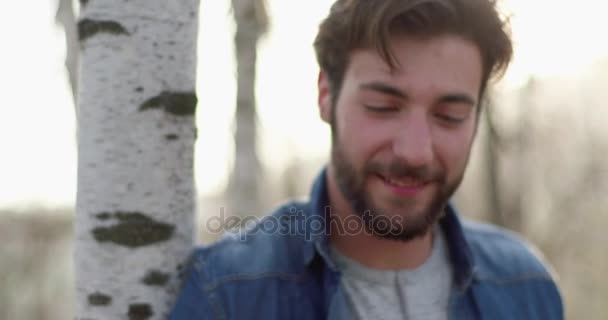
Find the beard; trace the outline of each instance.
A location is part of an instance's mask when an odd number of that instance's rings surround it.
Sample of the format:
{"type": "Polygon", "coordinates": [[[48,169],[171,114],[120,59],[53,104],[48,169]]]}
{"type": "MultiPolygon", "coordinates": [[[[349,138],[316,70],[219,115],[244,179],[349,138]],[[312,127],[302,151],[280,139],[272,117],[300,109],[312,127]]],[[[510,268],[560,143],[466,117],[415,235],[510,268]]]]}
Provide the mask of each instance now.
{"type": "Polygon", "coordinates": [[[443,215],[444,210],[450,198],[461,182],[464,174],[463,169],[452,181],[448,181],[446,171],[442,168],[434,168],[430,166],[413,167],[402,160],[395,159],[388,163],[372,162],[367,162],[359,172],[349,159],[338,140],[336,133],[332,131],[332,161],[334,173],[338,188],[354,212],[361,218],[366,230],[379,238],[406,242],[425,235],[430,229],[443,215]],[[414,212],[407,206],[413,199],[390,199],[385,201],[391,205],[392,210],[387,210],[373,200],[370,191],[366,186],[366,180],[374,175],[382,177],[400,178],[407,177],[434,184],[438,187],[429,202],[421,209],[414,212]]]}

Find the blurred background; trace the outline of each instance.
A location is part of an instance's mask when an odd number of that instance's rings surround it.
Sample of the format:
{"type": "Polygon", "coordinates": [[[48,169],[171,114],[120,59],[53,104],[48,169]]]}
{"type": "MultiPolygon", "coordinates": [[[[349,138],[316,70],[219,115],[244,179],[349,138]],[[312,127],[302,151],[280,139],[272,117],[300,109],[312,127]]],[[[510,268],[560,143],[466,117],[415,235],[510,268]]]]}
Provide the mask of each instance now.
{"type": "MultiPolygon", "coordinates": [[[[511,16],[516,57],[509,73],[494,87],[487,111],[483,116],[468,174],[455,200],[462,214],[502,225],[520,233],[539,247],[558,274],[568,319],[608,319],[608,256],[606,228],[608,222],[608,163],[603,159],[608,152],[608,61],[608,43],[602,35],[608,31],[602,1],[592,0],[503,0],[503,11],[511,16]]],[[[245,215],[262,214],[286,198],[306,195],[312,180],[327,160],[330,129],[319,120],[316,107],[316,78],[318,70],[311,46],[318,24],[330,7],[332,0],[299,1],[279,0],[256,1],[256,21],[247,21],[232,12],[230,0],[201,0],[199,46],[197,124],[200,132],[196,147],[196,177],[198,192],[199,240],[208,243],[219,237],[202,228],[206,220],[224,210],[245,215]],[[245,107],[236,107],[238,63],[253,63],[257,68],[255,87],[256,98],[245,107]],[[235,50],[240,45],[234,33],[241,28],[257,27],[257,59],[241,61],[235,50]],[[249,136],[237,135],[238,128],[248,128],[249,136]],[[256,170],[243,170],[243,164],[255,165],[256,170]],[[245,184],[249,193],[237,188],[245,184]]],[[[63,26],[70,25],[70,7],[77,11],[77,3],[61,0],[46,0],[31,8],[28,1],[0,1],[0,38],[4,43],[0,65],[0,85],[4,88],[0,132],[0,319],[68,319],[72,313],[71,223],[76,192],[76,152],[75,111],[69,73],[64,65],[69,46],[63,26]]]]}

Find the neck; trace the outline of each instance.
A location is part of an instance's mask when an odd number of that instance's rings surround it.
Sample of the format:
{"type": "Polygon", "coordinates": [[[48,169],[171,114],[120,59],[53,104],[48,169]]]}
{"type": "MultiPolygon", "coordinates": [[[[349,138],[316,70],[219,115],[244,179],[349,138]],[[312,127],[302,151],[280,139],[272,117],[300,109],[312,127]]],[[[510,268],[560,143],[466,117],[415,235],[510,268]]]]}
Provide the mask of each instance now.
{"type": "MultiPolygon", "coordinates": [[[[408,241],[399,241],[379,238],[363,228],[357,228],[358,232],[337,232],[333,230],[330,235],[331,244],[343,254],[352,259],[370,268],[391,270],[398,269],[413,269],[423,264],[431,254],[433,239],[433,232],[430,230],[422,236],[408,241]]],[[[341,193],[334,178],[331,164],[328,169],[327,182],[332,217],[343,222],[350,216],[356,216],[351,207],[341,193]]]]}

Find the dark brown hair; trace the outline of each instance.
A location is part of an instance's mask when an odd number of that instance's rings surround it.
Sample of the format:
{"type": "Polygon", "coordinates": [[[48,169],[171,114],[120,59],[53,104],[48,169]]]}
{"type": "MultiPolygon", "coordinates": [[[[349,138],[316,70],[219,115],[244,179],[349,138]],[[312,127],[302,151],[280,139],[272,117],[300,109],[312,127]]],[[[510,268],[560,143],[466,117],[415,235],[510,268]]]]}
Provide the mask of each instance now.
{"type": "Polygon", "coordinates": [[[488,80],[495,75],[502,75],[509,64],[512,56],[512,46],[508,21],[499,14],[496,8],[496,0],[337,0],[332,6],[328,17],[321,23],[314,45],[318,62],[321,69],[327,73],[335,100],[339,93],[350,54],[354,49],[375,48],[383,59],[391,68],[395,68],[395,60],[392,54],[389,41],[391,36],[396,34],[427,38],[447,34],[459,35],[473,42],[480,50],[483,64],[480,97],[485,90],[488,80]]]}

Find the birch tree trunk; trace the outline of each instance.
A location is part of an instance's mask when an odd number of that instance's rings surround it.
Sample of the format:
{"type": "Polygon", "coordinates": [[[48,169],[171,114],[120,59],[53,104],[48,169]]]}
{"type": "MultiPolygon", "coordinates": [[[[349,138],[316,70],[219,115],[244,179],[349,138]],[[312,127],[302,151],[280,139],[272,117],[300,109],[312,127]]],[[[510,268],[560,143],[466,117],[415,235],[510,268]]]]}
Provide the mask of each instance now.
{"type": "Polygon", "coordinates": [[[178,290],[181,268],[194,243],[195,192],[193,174],[193,147],[196,136],[195,119],[196,97],[195,93],[196,45],[199,0],[87,0],[81,0],[81,13],[78,24],[80,56],[78,135],[78,184],[75,225],[76,319],[166,319],[178,290]]]}
{"type": "Polygon", "coordinates": [[[267,16],[264,0],[232,0],[233,16],[236,24],[235,45],[237,68],[237,87],[236,128],[234,136],[235,148],[235,161],[229,184],[230,211],[235,215],[242,216],[257,214],[261,208],[261,196],[259,192],[259,183],[261,167],[257,153],[257,123],[255,93],[256,65],[257,61],[257,44],[260,37],[267,29],[267,16]]]}

